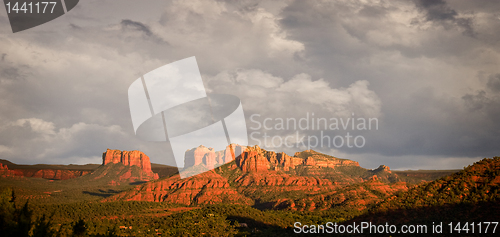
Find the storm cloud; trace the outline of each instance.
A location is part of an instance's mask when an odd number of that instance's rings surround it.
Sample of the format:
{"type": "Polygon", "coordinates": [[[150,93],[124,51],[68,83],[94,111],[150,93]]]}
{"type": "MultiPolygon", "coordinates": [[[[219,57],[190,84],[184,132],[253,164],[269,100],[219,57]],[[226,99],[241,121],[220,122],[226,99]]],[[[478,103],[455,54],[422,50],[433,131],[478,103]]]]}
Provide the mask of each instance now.
{"type": "MultiPolygon", "coordinates": [[[[127,90],[130,84],[142,75],[163,65],[195,55],[208,92],[234,94],[241,99],[247,122],[252,114],[273,118],[300,118],[313,112],[318,117],[377,117],[380,129],[358,132],[367,139],[364,148],[339,148],[317,147],[320,151],[345,158],[359,160],[364,167],[373,168],[383,164],[396,168],[460,168],[481,158],[500,155],[500,125],[496,121],[500,114],[500,14],[500,4],[495,2],[414,0],[410,1],[382,1],[365,3],[346,1],[271,1],[246,2],[202,1],[151,1],[146,4],[134,1],[84,1],[67,14],[46,24],[14,34],[10,30],[5,10],[0,12],[0,158],[19,163],[100,163],[100,155],[107,148],[145,151],[155,163],[175,164],[168,144],[144,142],[135,138],[128,106],[127,90]]],[[[294,131],[267,131],[273,136],[287,136],[294,131]]],[[[272,148],[292,153],[300,149],[272,148]]],[[[300,131],[305,135],[314,135],[319,131],[300,131]]],[[[336,131],[325,131],[334,136],[336,131]]]]}

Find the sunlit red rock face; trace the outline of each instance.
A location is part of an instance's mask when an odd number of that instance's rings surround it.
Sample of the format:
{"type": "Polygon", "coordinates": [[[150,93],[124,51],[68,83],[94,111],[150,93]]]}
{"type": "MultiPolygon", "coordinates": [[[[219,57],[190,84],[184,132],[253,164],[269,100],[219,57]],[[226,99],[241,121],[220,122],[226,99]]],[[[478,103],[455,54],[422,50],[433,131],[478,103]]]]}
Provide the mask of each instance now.
{"type": "MultiPolygon", "coordinates": [[[[324,210],[340,203],[350,203],[354,206],[362,208],[380,200],[374,193],[383,193],[388,195],[399,190],[406,189],[405,185],[386,184],[376,178],[374,171],[361,168],[357,162],[333,157],[310,150],[297,153],[292,157],[284,153],[279,153],[265,150],[257,146],[251,147],[233,146],[234,152],[240,155],[226,165],[214,169],[185,179],[180,179],[179,175],[147,183],[106,199],[106,201],[127,200],[166,202],[190,205],[221,203],[255,204],[265,208],[303,210],[324,210]],[[363,203],[351,195],[357,195],[371,197],[363,203]],[[362,189],[357,190],[357,185],[365,182],[362,189]]],[[[210,148],[200,146],[186,152],[187,172],[196,172],[200,170],[206,170],[206,165],[225,163],[232,155],[230,150],[221,151],[217,152],[210,148]]]]}
{"type": "MultiPolygon", "coordinates": [[[[262,149],[258,146],[250,147],[246,147],[232,144],[234,151],[237,156],[235,157],[236,165],[244,172],[265,172],[269,170],[279,170],[288,171],[298,166],[328,167],[333,168],[339,166],[359,166],[358,162],[345,159],[340,159],[322,154],[311,150],[307,150],[302,152],[298,152],[292,157],[283,152],[279,153],[262,149]]],[[[232,161],[232,154],[229,146],[223,151],[216,152],[213,148],[208,148],[200,145],[199,147],[186,151],[185,158],[185,168],[195,166],[202,164],[208,169],[213,169],[216,164],[224,164],[232,161]]]]}
{"type": "Polygon", "coordinates": [[[252,200],[238,193],[235,189],[231,187],[227,179],[218,174],[212,170],[201,174],[184,179],[180,179],[180,175],[175,175],[166,179],[153,181],[134,188],[133,190],[121,193],[108,198],[104,201],[128,200],[129,201],[147,201],[164,202],[188,205],[223,203],[246,204],[253,204],[252,200]]]}
{"type": "Polygon", "coordinates": [[[92,172],[91,170],[79,170],[57,169],[40,169],[34,168],[18,169],[20,168],[14,169],[9,169],[6,165],[0,164],[0,174],[4,177],[12,177],[14,176],[31,177],[48,179],[61,180],[65,180],[74,178],[82,176],[92,172]]]}
{"type": "Polygon", "coordinates": [[[264,150],[260,149],[260,147],[256,146],[254,147],[250,147],[239,156],[235,158],[237,166],[244,172],[265,172],[269,170],[271,166],[268,159],[276,160],[276,153],[272,152],[268,152],[264,150]]]}
{"type": "Polygon", "coordinates": [[[100,166],[100,167],[90,174],[86,176],[82,177],[91,182],[106,182],[107,185],[117,186],[118,185],[125,185],[138,182],[145,182],[157,179],[157,175],[153,173],[147,173],[136,166],[126,166],[120,163],[111,163],[109,164],[100,166]]]}
{"type": "Polygon", "coordinates": [[[303,165],[321,167],[327,167],[334,168],[338,166],[355,166],[359,167],[359,163],[355,161],[345,159],[341,159],[325,155],[317,152],[313,150],[306,150],[304,151],[295,153],[294,157],[300,157],[303,159],[302,162],[303,165]]]}
{"type": "Polygon", "coordinates": [[[212,148],[208,148],[202,145],[185,152],[184,167],[186,168],[201,165],[205,166],[207,170],[210,170],[221,165],[228,163],[234,160],[235,154],[241,154],[246,148],[246,147],[234,144],[229,145],[231,146],[227,146],[225,150],[220,151],[216,151],[212,148]]]}
{"type": "Polygon", "coordinates": [[[34,169],[15,169],[14,171],[16,175],[20,176],[29,177],[43,178],[45,179],[64,180],[76,178],[90,173],[93,171],[72,170],[56,169],[38,169],[40,170],[34,169]]]}
{"type": "Polygon", "coordinates": [[[213,169],[216,163],[223,163],[224,156],[223,158],[220,153],[216,154],[213,148],[208,148],[203,146],[199,146],[199,147],[186,151],[185,156],[185,167],[197,166],[198,165],[203,164],[205,165],[207,169],[213,169]],[[217,162],[216,160],[217,157],[217,162]]]}
{"type": "Polygon", "coordinates": [[[146,172],[151,172],[151,165],[149,157],[144,154],[143,152],[135,150],[133,151],[124,151],[107,149],[107,151],[103,153],[103,165],[111,163],[121,163],[126,166],[130,166],[134,165],[139,167],[146,172]]]}
{"type": "Polygon", "coordinates": [[[124,151],[107,149],[107,151],[103,153],[103,166],[112,163],[121,163],[126,166],[137,166],[142,170],[149,176],[155,179],[158,179],[158,175],[151,170],[151,165],[149,157],[142,152],[137,150],[131,151],[124,151]]]}
{"type": "Polygon", "coordinates": [[[15,175],[15,173],[11,170],[8,169],[7,165],[4,165],[0,163],[0,177],[14,177],[15,175]]]}
{"type": "Polygon", "coordinates": [[[353,185],[340,188],[330,192],[326,192],[315,195],[309,195],[308,197],[299,199],[281,199],[276,201],[273,205],[273,209],[284,209],[304,211],[325,210],[338,206],[342,206],[346,208],[353,209],[362,210],[391,196],[398,192],[408,190],[408,186],[405,182],[389,183],[384,183],[377,180],[375,175],[375,178],[353,185]]]}

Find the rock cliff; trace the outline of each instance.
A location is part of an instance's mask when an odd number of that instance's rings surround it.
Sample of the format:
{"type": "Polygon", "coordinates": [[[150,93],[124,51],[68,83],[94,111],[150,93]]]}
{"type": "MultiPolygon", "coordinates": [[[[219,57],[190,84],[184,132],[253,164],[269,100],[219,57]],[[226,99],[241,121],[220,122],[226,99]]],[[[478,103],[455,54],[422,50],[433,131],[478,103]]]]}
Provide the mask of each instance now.
{"type": "Polygon", "coordinates": [[[15,175],[15,173],[11,170],[8,169],[7,165],[4,165],[0,163],[0,177],[14,177],[15,175]]]}
{"type": "Polygon", "coordinates": [[[229,146],[227,146],[225,150],[220,151],[216,151],[212,148],[208,148],[202,145],[185,152],[184,168],[187,168],[195,166],[202,165],[208,170],[210,170],[219,166],[230,162],[234,160],[235,154],[241,154],[247,148],[239,145],[232,144],[229,146]]]}
{"type": "Polygon", "coordinates": [[[82,176],[92,172],[92,170],[76,170],[64,169],[42,168],[36,168],[37,165],[32,165],[35,167],[31,167],[27,165],[21,165],[24,167],[28,166],[28,168],[14,168],[20,166],[12,163],[13,169],[9,169],[6,164],[0,164],[0,175],[3,175],[3,177],[10,177],[14,176],[31,177],[48,179],[57,180],[65,180],[74,178],[82,176]]]}
{"type": "Polygon", "coordinates": [[[276,153],[272,152],[268,152],[264,150],[260,149],[260,147],[256,146],[254,147],[250,147],[239,156],[235,159],[238,167],[244,172],[264,172],[270,169],[271,165],[268,159],[276,160],[276,153]]]}
{"type": "Polygon", "coordinates": [[[252,200],[240,194],[229,184],[228,180],[212,170],[201,174],[184,179],[180,179],[178,174],[166,179],[153,181],[136,187],[132,190],[115,195],[104,200],[105,201],[115,201],[119,200],[136,201],[147,201],[164,202],[187,205],[209,204],[222,203],[245,204],[253,204],[252,200]]]}
{"type": "MultiPolygon", "coordinates": [[[[199,174],[182,180],[179,175],[146,183],[131,190],[109,197],[105,201],[128,200],[165,202],[192,205],[219,203],[249,204],[264,208],[304,210],[328,209],[340,203],[333,200],[342,199],[338,194],[344,189],[350,187],[349,192],[354,192],[361,182],[372,191],[363,192],[371,195],[386,189],[388,194],[404,189],[404,185],[393,185],[391,180],[397,180],[397,175],[388,173],[383,174],[393,179],[386,178],[375,180],[369,180],[376,174],[381,174],[367,169],[361,168],[357,162],[345,159],[341,159],[310,150],[297,153],[292,157],[284,153],[277,153],[273,151],[268,151],[257,146],[251,147],[246,147],[234,145],[232,150],[237,154],[242,153],[232,161],[231,150],[218,151],[202,146],[186,151],[186,169],[199,174]],[[388,186],[380,185],[374,185],[368,182],[389,182],[388,186]],[[304,204],[299,201],[310,196],[310,202],[304,204]],[[207,165],[211,167],[214,163],[215,170],[207,170],[207,165]],[[223,162],[228,164],[219,167],[223,162]]],[[[367,205],[378,201],[380,199],[374,198],[367,205]]]]}
{"type": "MultiPolygon", "coordinates": [[[[258,146],[248,147],[232,144],[234,152],[237,156],[235,158],[236,164],[243,172],[264,172],[270,170],[279,170],[288,171],[294,169],[298,166],[328,167],[332,168],[340,166],[359,166],[358,162],[326,155],[312,150],[307,150],[302,152],[298,152],[292,157],[283,152],[279,153],[262,149],[258,146]]],[[[209,170],[232,161],[233,157],[229,146],[223,151],[214,151],[214,149],[200,146],[186,151],[185,158],[185,168],[187,168],[199,165],[204,165],[209,170]]]]}
{"type": "Polygon", "coordinates": [[[15,168],[14,173],[19,176],[40,178],[58,180],[64,180],[76,178],[90,173],[93,171],[72,170],[56,169],[16,169],[15,168]]]}
{"type": "Polygon", "coordinates": [[[152,172],[151,165],[149,157],[142,152],[137,150],[131,151],[124,151],[107,149],[107,151],[103,153],[102,158],[103,156],[103,165],[121,163],[126,166],[137,166],[149,176],[155,179],[158,179],[158,174],[152,172]]]}

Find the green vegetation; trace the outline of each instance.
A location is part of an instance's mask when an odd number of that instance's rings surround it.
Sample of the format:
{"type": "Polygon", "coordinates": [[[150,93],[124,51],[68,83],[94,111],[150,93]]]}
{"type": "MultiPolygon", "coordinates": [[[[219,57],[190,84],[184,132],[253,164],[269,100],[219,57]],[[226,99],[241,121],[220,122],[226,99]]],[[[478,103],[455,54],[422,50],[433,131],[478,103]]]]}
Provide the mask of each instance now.
{"type": "Polygon", "coordinates": [[[151,163],[151,168],[153,172],[158,174],[160,178],[165,177],[169,177],[179,172],[179,169],[176,167],[166,165],[151,163]]]}
{"type": "Polygon", "coordinates": [[[383,202],[379,205],[379,209],[412,209],[417,207],[430,206],[441,206],[446,204],[471,203],[494,201],[500,198],[499,186],[500,180],[496,178],[500,176],[500,157],[495,157],[492,159],[484,159],[454,174],[442,178],[432,182],[426,183],[411,189],[407,192],[398,194],[397,198],[383,202]]]}
{"type": "Polygon", "coordinates": [[[92,171],[98,168],[101,165],[97,164],[75,165],[74,164],[66,165],[45,164],[27,165],[23,165],[15,164],[7,160],[0,159],[0,163],[1,163],[8,166],[10,170],[15,169],[27,169],[40,170],[44,169],[51,170],[66,170],[87,171],[92,171]]]}
{"type": "MultiPolygon", "coordinates": [[[[398,176],[382,167],[373,171],[355,166],[344,166],[329,168],[304,166],[292,171],[275,171],[275,177],[312,178],[322,178],[346,183],[333,189],[317,186],[315,191],[295,190],[286,185],[257,186],[242,186],[236,179],[254,175],[256,179],[262,176],[258,173],[244,173],[228,164],[216,169],[217,173],[228,179],[230,185],[240,193],[255,200],[255,206],[226,204],[190,206],[177,205],[161,202],[124,201],[110,202],[100,202],[103,198],[126,189],[132,188],[134,184],[127,183],[110,187],[110,183],[126,173],[121,164],[102,167],[92,174],[65,181],[54,181],[32,178],[0,178],[0,230],[3,236],[221,236],[288,236],[293,234],[293,223],[298,221],[305,225],[333,222],[371,221],[375,223],[408,224],[427,224],[433,221],[497,221],[500,217],[500,157],[477,162],[461,171],[441,178],[437,180],[416,185],[396,183],[398,176]],[[281,200],[286,208],[273,207],[277,200],[281,200]],[[410,187],[406,192],[394,193],[391,189],[400,190],[410,187]],[[308,210],[311,206],[316,211],[294,211],[308,210]],[[367,181],[373,175],[378,177],[367,181]]],[[[419,178],[442,174],[437,173],[430,175],[417,171],[405,171],[419,178]]],[[[140,170],[132,170],[130,175],[140,175],[140,170]]]]}
{"type": "Polygon", "coordinates": [[[13,178],[8,178],[0,177],[0,188],[10,188],[16,192],[18,198],[15,200],[23,203],[30,199],[32,203],[62,203],[86,201],[96,201],[128,189],[143,182],[126,182],[126,180],[120,185],[112,185],[114,182],[119,181],[121,176],[127,175],[130,170],[130,177],[141,177],[142,171],[138,166],[125,167],[122,163],[117,164],[110,164],[102,166],[90,174],[76,178],[67,180],[50,180],[39,178],[27,178],[23,177],[13,178]]]}
{"type": "Polygon", "coordinates": [[[59,226],[59,233],[71,233],[75,225],[74,220],[82,220],[85,224],[86,234],[91,236],[106,235],[112,232],[119,236],[157,236],[158,232],[165,236],[198,236],[202,235],[211,236],[240,236],[258,233],[264,236],[273,236],[277,234],[285,235],[291,233],[289,229],[295,221],[299,221],[310,224],[344,220],[347,210],[338,211],[330,210],[316,213],[310,212],[266,210],[260,210],[244,205],[209,205],[198,208],[193,208],[178,206],[172,206],[162,203],[140,202],[111,202],[107,203],[80,203],[34,206],[34,212],[41,213],[52,213],[52,221],[59,226]],[[245,227],[240,227],[243,222],[245,227]]]}
{"type": "Polygon", "coordinates": [[[311,157],[317,158],[319,157],[323,159],[331,159],[344,160],[348,160],[346,159],[339,158],[325,154],[312,150],[307,150],[295,154],[295,158],[296,157],[304,159],[311,157]]]}
{"type": "MultiPolygon", "coordinates": [[[[81,171],[95,171],[102,165],[98,164],[94,164],[78,165],[73,164],[65,165],[47,164],[25,165],[16,164],[4,159],[0,159],[0,164],[7,165],[10,170],[14,170],[18,169],[23,170],[30,170],[34,171],[43,170],[60,170],[81,171]]],[[[151,168],[153,172],[158,174],[160,178],[161,177],[168,177],[174,174],[178,173],[178,168],[176,167],[160,164],[151,163],[151,168]]]]}
{"type": "Polygon", "coordinates": [[[457,222],[459,221],[466,222],[497,220],[500,219],[500,157],[495,157],[491,159],[486,158],[458,172],[431,182],[425,183],[415,187],[405,192],[398,193],[393,197],[385,200],[374,207],[366,214],[355,218],[350,221],[372,221],[375,223],[383,223],[387,221],[397,224],[402,224],[415,223],[422,224],[436,222],[452,221],[457,222]]]}
{"type": "Polygon", "coordinates": [[[408,170],[402,171],[396,170],[392,170],[392,173],[398,175],[399,180],[405,182],[411,183],[418,184],[423,182],[436,180],[443,177],[461,171],[459,170],[408,170]]]}

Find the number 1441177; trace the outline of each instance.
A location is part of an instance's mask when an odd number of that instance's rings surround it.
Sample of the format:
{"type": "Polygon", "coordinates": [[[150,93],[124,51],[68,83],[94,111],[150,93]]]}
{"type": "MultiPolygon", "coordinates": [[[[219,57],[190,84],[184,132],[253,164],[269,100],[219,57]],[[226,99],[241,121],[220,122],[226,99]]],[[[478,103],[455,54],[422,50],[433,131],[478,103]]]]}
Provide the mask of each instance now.
{"type": "Polygon", "coordinates": [[[37,3],[29,2],[30,3],[24,2],[9,2],[5,4],[7,8],[7,11],[10,15],[11,11],[13,13],[49,13],[49,9],[51,14],[52,13],[53,13],[55,7],[57,3],[58,2],[35,2],[37,3]]]}
{"type": "Polygon", "coordinates": [[[476,223],[472,222],[471,223],[467,222],[463,224],[462,225],[459,221],[458,223],[454,223],[450,222],[448,225],[449,227],[450,233],[472,233],[470,234],[477,233],[495,233],[498,222],[480,222],[476,223]]]}

